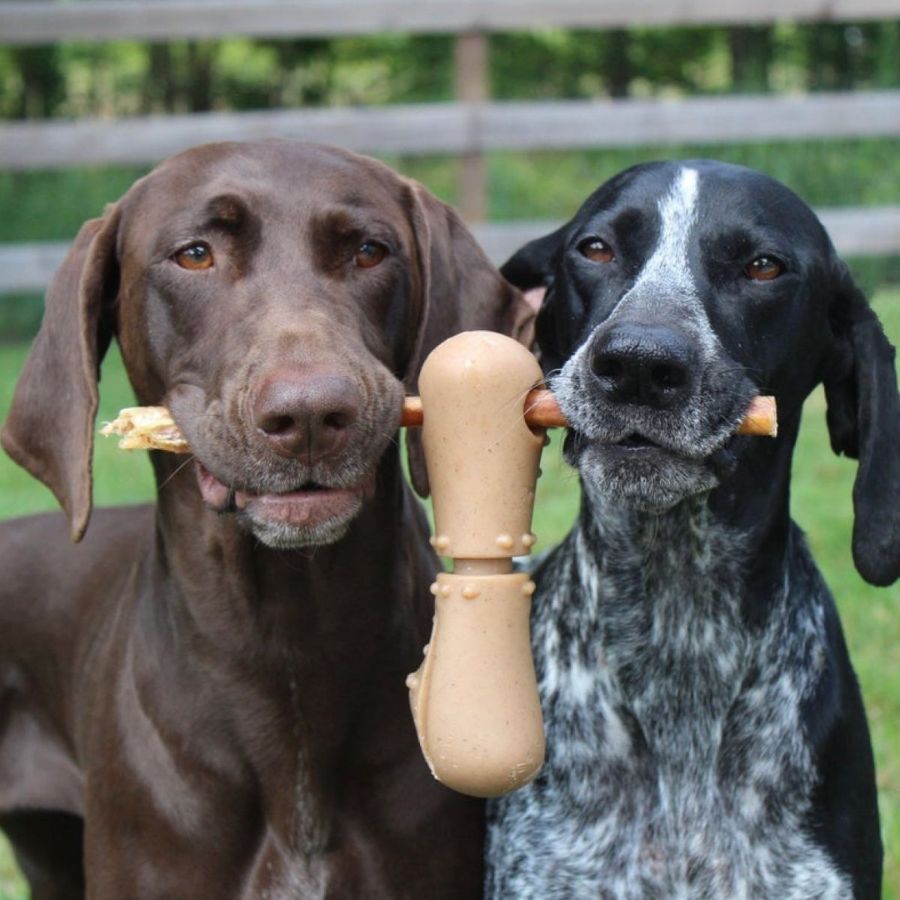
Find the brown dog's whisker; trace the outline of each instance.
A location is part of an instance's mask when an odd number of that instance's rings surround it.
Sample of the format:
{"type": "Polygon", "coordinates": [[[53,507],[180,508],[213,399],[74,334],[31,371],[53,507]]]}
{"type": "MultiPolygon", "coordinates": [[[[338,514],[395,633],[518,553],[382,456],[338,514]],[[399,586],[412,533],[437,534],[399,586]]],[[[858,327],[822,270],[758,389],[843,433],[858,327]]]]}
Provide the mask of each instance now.
{"type": "Polygon", "coordinates": [[[163,489],[187,466],[196,459],[194,453],[190,453],[187,458],[176,467],[159,486],[159,490],[163,489]]]}

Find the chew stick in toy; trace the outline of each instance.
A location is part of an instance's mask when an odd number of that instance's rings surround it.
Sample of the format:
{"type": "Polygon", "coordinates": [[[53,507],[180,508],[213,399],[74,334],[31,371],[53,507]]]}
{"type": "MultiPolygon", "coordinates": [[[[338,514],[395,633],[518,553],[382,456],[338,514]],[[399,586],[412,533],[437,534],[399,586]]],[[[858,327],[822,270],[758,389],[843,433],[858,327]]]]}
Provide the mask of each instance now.
{"type": "Polygon", "coordinates": [[[536,540],[530,526],[544,433],[531,430],[522,414],[524,395],[543,377],[532,354],[511,338],[489,332],[465,332],[444,342],[426,359],[419,381],[424,409],[423,440],[434,507],[436,533],[431,541],[440,554],[453,558],[453,571],[439,574],[433,586],[435,613],[432,635],[421,668],[406,679],[420,745],[436,779],[457,791],[480,797],[498,796],[523,785],[539,771],[544,759],[544,733],[530,643],[530,606],[534,585],[525,574],[512,572],[512,556],[527,554],[536,540]]]}
{"type": "MultiPolygon", "coordinates": [[[[116,419],[101,427],[101,434],[120,436],[119,448],[127,450],[142,449],[155,449],[178,453],[190,453],[190,448],[167,409],[161,406],[123,408],[116,419]]],[[[567,422],[551,390],[535,388],[526,395],[523,407],[525,422],[533,428],[567,427],[567,422]]],[[[754,397],[736,430],[737,434],[775,437],[777,433],[777,418],[775,398],[770,396],[754,397]]],[[[399,425],[405,427],[419,427],[425,421],[421,397],[409,396],[404,399],[399,425]]]]}
{"type": "MultiPolygon", "coordinates": [[[[546,428],[567,427],[568,423],[552,392],[545,388],[535,388],[528,392],[524,400],[523,411],[526,423],[533,428],[546,428]]],[[[737,427],[736,434],[775,437],[777,433],[777,415],[775,398],[771,396],[756,396],[751,401],[742,420],[737,427]]],[[[424,407],[420,397],[409,396],[404,399],[400,425],[406,427],[422,426],[424,419],[424,407]]]]}

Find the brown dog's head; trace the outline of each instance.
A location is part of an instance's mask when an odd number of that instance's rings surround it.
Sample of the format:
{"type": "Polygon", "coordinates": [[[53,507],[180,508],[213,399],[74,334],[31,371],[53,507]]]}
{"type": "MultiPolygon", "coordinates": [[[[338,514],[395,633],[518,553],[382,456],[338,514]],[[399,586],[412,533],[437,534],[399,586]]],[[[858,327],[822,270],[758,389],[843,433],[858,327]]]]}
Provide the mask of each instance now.
{"type": "MultiPolygon", "coordinates": [[[[454,212],[420,187],[373,160],[331,147],[291,142],[204,145],[170,159],[141,180],[101,218],[85,224],[47,294],[45,317],[19,382],[2,438],[9,455],[51,488],[69,516],[74,540],[84,534],[91,507],[91,460],[99,365],[113,335],[117,337],[139,404],[167,404],[194,451],[198,489],[208,506],[218,511],[236,510],[263,543],[283,547],[332,542],[342,535],[371,490],[376,465],[396,430],[404,387],[413,391],[422,360],[438,342],[459,331],[484,327],[524,337],[530,325],[528,306],[492,267],[454,212]]],[[[415,439],[410,459],[416,487],[428,490],[415,439]]]]}

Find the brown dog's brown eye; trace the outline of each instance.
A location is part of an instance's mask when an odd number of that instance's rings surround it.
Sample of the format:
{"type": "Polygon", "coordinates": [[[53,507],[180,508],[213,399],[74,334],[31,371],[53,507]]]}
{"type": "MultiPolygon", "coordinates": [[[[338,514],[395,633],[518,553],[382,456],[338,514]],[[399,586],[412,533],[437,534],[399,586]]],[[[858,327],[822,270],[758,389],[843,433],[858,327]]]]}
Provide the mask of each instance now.
{"type": "Polygon", "coordinates": [[[186,247],[177,252],[173,258],[180,267],[191,270],[201,270],[210,268],[213,264],[213,256],[212,251],[208,244],[201,242],[197,242],[186,247]]]}
{"type": "Polygon", "coordinates": [[[772,280],[780,276],[784,270],[784,266],[782,262],[774,257],[770,257],[762,256],[754,260],[745,267],[745,273],[750,280],[763,281],[767,281],[772,280]]]}
{"type": "Polygon", "coordinates": [[[356,251],[354,261],[357,266],[363,268],[371,268],[381,263],[386,256],[388,252],[387,248],[382,244],[372,241],[367,241],[360,246],[356,251]]]}
{"type": "Polygon", "coordinates": [[[578,246],[579,252],[585,257],[593,262],[602,263],[606,263],[610,262],[615,258],[615,254],[610,246],[600,238],[596,237],[592,237],[584,240],[578,246]]]}

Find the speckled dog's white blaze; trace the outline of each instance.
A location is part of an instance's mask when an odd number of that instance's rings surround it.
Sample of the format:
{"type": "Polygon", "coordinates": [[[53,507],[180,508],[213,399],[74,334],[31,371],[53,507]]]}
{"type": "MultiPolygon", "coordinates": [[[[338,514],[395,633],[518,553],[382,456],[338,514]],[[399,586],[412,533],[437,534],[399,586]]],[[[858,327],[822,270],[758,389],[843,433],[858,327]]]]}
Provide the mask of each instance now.
{"type": "MultiPolygon", "coordinates": [[[[637,304],[670,308],[686,330],[691,331],[706,357],[715,352],[718,342],[698,295],[696,285],[688,263],[688,245],[697,217],[696,207],[699,190],[699,176],[696,169],[685,167],[680,170],[669,192],[657,205],[660,218],[660,236],[656,248],[644,265],[634,284],[622,297],[604,324],[623,317],[637,304]]],[[[577,404],[579,390],[577,372],[585,367],[585,356],[589,351],[594,335],[592,331],[566,364],[560,376],[554,380],[554,387],[564,408],[570,404],[577,404]]]]}
{"type": "Polygon", "coordinates": [[[660,219],[660,237],[654,252],[646,262],[631,290],[624,295],[612,316],[618,315],[623,307],[627,306],[633,297],[643,295],[649,285],[664,287],[664,295],[676,295],[691,298],[696,297],[696,288],[688,263],[688,241],[697,216],[696,211],[699,181],[697,170],[682,167],[668,194],[657,203],[660,219]]]}
{"type": "Polygon", "coordinates": [[[623,297],[611,315],[611,321],[626,313],[632,304],[665,304],[667,308],[673,308],[686,319],[686,325],[698,340],[704,352],[708,354],[714,352],[718,343],[699,297],[695,281],[689,265],[689,243],[697,218],[697,206],[700,179],[696,169],[684,167],[680,171],[669,192],[658,204],[660,219],[660,238],[655,250],[642,269],[634,285],[623,297]]]}

